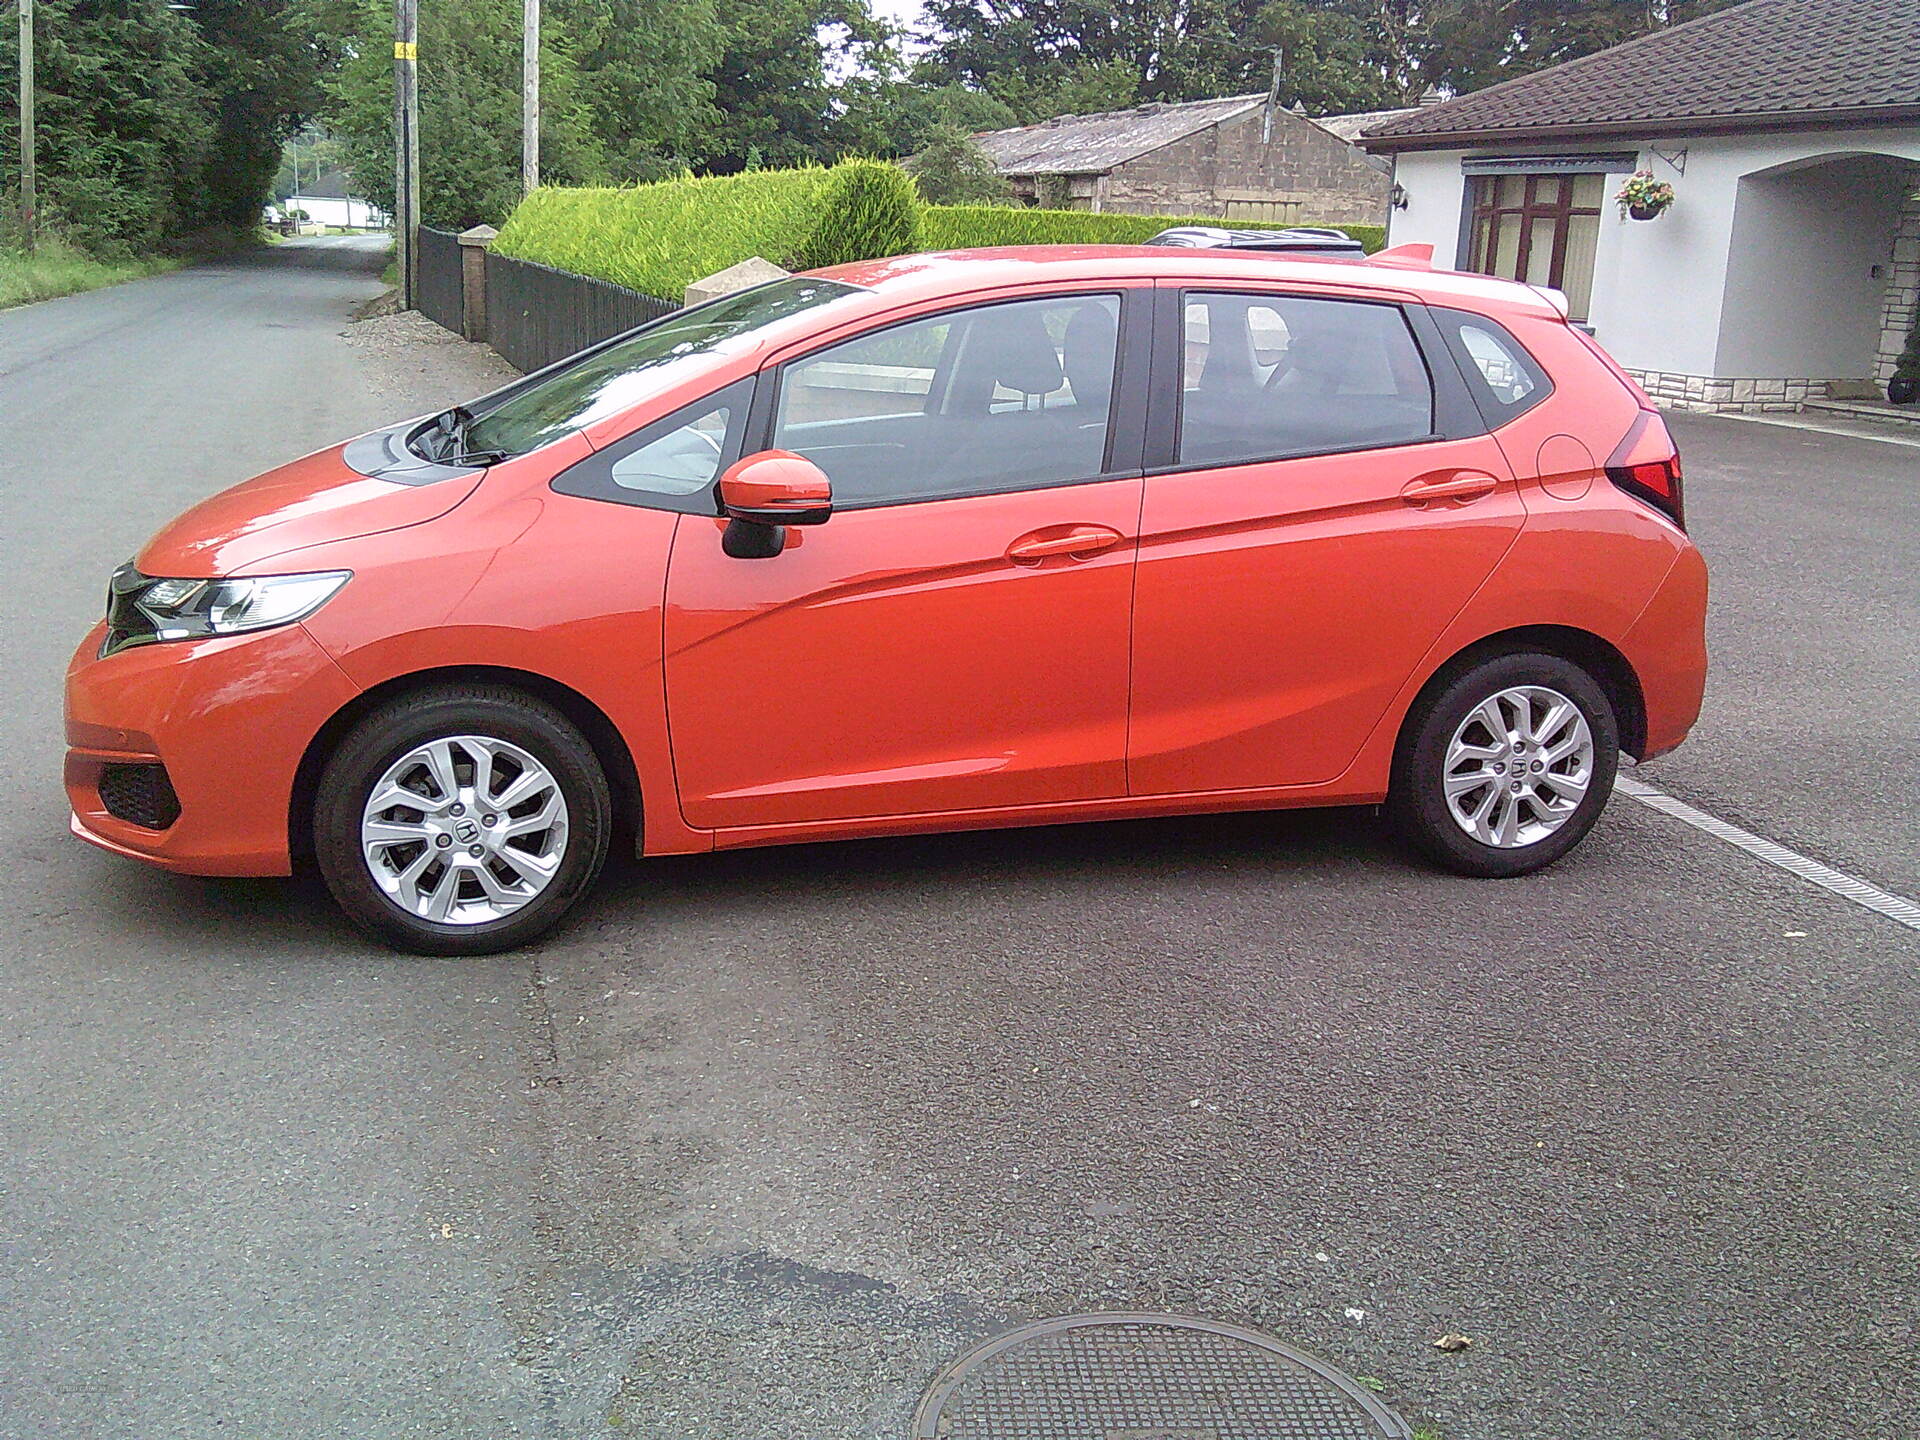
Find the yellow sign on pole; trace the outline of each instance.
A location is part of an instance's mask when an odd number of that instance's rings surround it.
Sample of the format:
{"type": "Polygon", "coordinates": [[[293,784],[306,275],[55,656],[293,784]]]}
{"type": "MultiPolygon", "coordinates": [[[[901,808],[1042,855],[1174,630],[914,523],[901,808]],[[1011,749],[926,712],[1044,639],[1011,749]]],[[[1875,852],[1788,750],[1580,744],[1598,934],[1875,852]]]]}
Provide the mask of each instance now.
{"type": "Polygon", "coordinates": [[[417,61],[418,55],[418,47],[417,42],[396,42],[394,46],[394,56],[395,60],[417,61]]]}

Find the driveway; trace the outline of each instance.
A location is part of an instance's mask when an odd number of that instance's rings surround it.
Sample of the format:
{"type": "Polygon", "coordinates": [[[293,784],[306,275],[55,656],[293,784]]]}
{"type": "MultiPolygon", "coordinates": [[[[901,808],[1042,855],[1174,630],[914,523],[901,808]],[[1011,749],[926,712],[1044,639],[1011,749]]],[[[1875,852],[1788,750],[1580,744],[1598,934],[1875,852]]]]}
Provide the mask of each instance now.
{"type": "MultiPolygon", "coordinates": [[[[59,785],[58,675],[113,566],[185,502],[335,436],[487,386],[495,372],[469,346],[369,345],[341,334],[380,257],[317,243],[0,315],[0,529],[13,541],[0,710],[1,843],[17,864],[0,902],[8,963],[0,972],[0,1434],[42,1437],[642,1437],[647,1440],[899,1440],[920,1387],[964,1343],[1031,1316],[1099,1309],[1173,1309],[1261,1327],[1380,1383],[1394,1405],[1451,1440],[1777,1440],[1915,1432],[1916,934],[1623,796],[1584,849],[1543,876],[1492,885],[1436,876],[1398,855],[1365,812],[1233,817],[848,844],[618,865],[582,920],[536,952],[477,963],[411,960],[367,948],[308,886],[169,879],[69,842],[59,785]],[[1443,1330],[1475,1338],[1457,1355],[1430,1346],[1443,1330]]],[[[1913,803],[1920,452],[1737,422],[1679,419],[1691,517],[1715,570],[1714,684],[1699,737],[1636,778],[1893,891],[1917,892],[1913,803]]]]}

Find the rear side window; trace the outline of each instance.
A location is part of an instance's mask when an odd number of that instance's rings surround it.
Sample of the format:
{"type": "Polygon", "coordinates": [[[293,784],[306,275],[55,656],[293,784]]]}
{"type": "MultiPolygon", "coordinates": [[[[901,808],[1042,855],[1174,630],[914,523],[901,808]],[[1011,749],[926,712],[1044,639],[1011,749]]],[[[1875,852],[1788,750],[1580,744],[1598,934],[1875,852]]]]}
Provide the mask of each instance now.
{"type": "Polygon", "coordinates": [[[1221,464],[1403,444],[1428,439],[1433,432],[1434,387],[1405,317],[1396,305],[1288,296],[1195,292],[1185,296],[1179,462],[1186,466],[1221,464]]]}
{"type": "Polygon", "coordinates": [[[1447,341],[1489,428],[1502,426],[1532,408],[1551,393],[1552,385],[1546,374],[1525,348],[1503,326],[1483,316],[1436,307],[1431,313],[1447,341]]]}

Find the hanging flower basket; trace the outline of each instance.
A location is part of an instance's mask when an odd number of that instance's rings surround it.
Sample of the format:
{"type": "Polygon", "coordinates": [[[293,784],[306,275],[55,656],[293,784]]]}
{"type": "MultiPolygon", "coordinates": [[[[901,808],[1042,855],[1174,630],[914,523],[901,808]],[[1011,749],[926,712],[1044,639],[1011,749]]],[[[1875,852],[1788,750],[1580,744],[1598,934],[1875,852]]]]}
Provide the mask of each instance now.
{"type": "Polygon", "coordinates": [[[1675,191],[1669,182],[1656,180],[1650,170],[1635,172],[1621,187],[1614,198],[1621,208],[1623,215],[1639,221],[1656,219],[1675,202],[1675,191]]]}

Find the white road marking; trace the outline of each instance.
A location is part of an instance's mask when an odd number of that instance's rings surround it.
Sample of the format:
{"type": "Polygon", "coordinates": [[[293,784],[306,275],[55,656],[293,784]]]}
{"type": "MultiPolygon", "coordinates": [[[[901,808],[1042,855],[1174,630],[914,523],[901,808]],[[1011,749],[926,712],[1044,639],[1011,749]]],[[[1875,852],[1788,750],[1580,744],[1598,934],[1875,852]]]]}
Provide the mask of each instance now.
{"type": "Polygon", "coordinates": [[[1867,420],[1854,421],[1841,419],[1831,421],[1804,419],[1800,414],[1767,412],[1757,413],[1726,412],[1716,417],[1800,430],[1805,432],[1844,438],[1861,439],[1912,448],[1920,447],[1920,431],[1898,421],[1878,422],[1867,420]]]}
{"type": "Polygon", "coordinates": [[[1915,930],[1920,930],[1920,903],[1893,893],[1744,830],[1634,779],[1621,775],[1616,778],[1615,790],[1856,904],[1915,930]]]}

